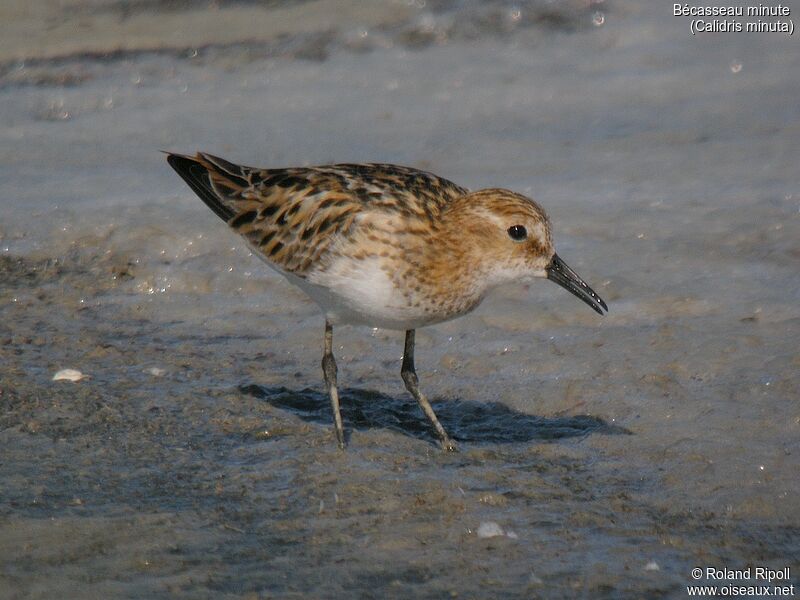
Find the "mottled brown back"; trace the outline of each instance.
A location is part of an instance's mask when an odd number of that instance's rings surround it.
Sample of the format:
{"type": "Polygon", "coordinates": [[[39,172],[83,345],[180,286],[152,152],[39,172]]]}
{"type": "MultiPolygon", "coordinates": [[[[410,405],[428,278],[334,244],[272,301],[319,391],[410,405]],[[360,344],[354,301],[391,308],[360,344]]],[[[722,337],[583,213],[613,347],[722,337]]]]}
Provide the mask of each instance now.
{"type": "Polygon", "coordinates": [[[357,227],[359,214],[382,213],[434,223],[449,202],[468,192],[451,182],[427,172],[400,166],[384,164],[341,164],[303,168],[259,169],[237,165],[207,154],[199,153],[192,157],[173,154],[168,155],[168,162],[210,208],[246,239],[271,262],[286,271],[302,277],[315,265],[323,263],[326,252],[337,236],[350,237],[357,227]]]}

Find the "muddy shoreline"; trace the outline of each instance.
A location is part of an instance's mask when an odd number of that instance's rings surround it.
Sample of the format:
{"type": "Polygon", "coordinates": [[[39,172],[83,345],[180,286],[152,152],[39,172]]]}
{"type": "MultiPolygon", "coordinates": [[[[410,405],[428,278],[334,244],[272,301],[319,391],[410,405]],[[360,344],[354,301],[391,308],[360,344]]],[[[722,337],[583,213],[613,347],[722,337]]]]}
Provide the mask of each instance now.
{"type": "Polygon", "coordinates": [[[342,2],[338,22],[322,28],[312,1],[260,7],[252,3],[137,5],[125,16],[114,2],[76,2],[57,8],[69,17],[35,53],[19,38],[52,3],[38,2],[0,49],[0,388],[0,598],[575,598],[681,598],[696,567],[789,569],[795,585],[800,571],[800,413],[799,294],[800,186],[795,162],[800,150],[795,40],[774,35],[690,37],[681,19],[630,3],[574,3],[548,18],[549,3],[378,3],[359,23],[349,18],[356,5],[342,2]],[[276,166],[358,161],[394,162],[428,169],[470,188],[501,185],[535,197],[551,214],[558,251],[610,305],[603,320],[551,283],[497,289],[474,314],[417,333],[417,366],[422,387],[461,448],[457,455],[441,454],[399,378],[402,333],[342,327],[335,341],[349,449],[337,451],[319,369],[324,321],[314,305],[261,263],[188,192],[165,163],[161,150],[212,152],[245,164],[276,166]],[[218,13],[246,21],[258,10],[285,15],[258,38],[223,39],[218,13]],[[134,27],[160,22],[167,30],[186,18],[200,26],[172,45],[162,34],[156,53],[134,27]],[[128,46],[74,33],[80,21],[89,29],[109,18],[128,46]],[[78,382],[52,380],[56,372],[70,368],[86,376],[78,382]]]}

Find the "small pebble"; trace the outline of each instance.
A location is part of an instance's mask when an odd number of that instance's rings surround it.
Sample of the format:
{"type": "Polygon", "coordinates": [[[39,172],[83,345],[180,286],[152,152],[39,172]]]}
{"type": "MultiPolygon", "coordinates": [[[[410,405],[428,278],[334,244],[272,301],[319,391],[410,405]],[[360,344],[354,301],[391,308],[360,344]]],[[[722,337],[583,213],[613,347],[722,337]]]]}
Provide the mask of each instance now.
{"type": "Polygon", "coordinates": [[[73,369],[62,369],[55,373],[52,379],[53,381],[57,381],[64,380],[72,382],[78,382],[86,377],[83,373],[77,370],[73,369]]]}
{"type": "Polygon", "coordinates": [[[659,565],[655,562],[656,561],[651,560],[644,566],[644,570],[647,571],[659,571],[660,569],[659,565]]]}
{"type": "Polygon", "coordinates": [[[487,522],[483,522],[478,526],[477,534],[479,538],[488,538],[505,535],[505,533],[498,523],[491,521],[487,522]]]}
{"type": "Polygon", "coordinates": [[[162,368],[156,367],[151,367],[145,370],[147,371],[145,372],[155,377],[160,377],[166,374],[167,370],[162,368]]]}

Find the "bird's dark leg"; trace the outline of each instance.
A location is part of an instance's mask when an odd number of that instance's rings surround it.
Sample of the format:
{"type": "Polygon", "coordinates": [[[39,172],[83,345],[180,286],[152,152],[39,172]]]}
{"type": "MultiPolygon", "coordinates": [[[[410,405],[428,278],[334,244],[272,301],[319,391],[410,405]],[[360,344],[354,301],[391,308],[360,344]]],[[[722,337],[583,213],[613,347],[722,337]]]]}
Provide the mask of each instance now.
{"type": "Polygon", "coordinates": [[[426,396],[419,391],[418,380],[414,364],[415,330],[411,329],[406,331],[404,352],[401,370],[401,375],[407,389],[415,398],[428,419],[434,428],[439,439],[443,449],[447,451],[455,451],[456,447],[454,443],[449,437],[437,418],[426,396]]]}
{"type": "Polygon", "coordinates": [[[324,355],[322,361],[323,374],[330,398],[333,415],[335,431],[339,447],[344,450],[345,445],[344,434],[340,409],[339,398],[337,386],[337,367],[332,350],[332,326],[326,318],[325,329],[324,355]]]}

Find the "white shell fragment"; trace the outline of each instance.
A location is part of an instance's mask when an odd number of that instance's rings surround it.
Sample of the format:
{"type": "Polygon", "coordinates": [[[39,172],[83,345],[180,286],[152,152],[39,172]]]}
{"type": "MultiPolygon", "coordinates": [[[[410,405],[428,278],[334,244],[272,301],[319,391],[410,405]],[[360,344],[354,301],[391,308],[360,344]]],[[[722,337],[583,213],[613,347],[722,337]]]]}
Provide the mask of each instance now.
{"type": "Polygon", "coordinates": [[[477,536],[480,538],[489,538],[494,537],[501,536],[505,535],[505,533],[498,523],[491,521],[486,522],[482,522],[479,526],[477,530],[477,536]]]}
{"type": "Polygon", "coordinates": [[[78,382],[86,377],[81,371],[73,369],[62,369],[57,371],[52,378],[53,381],[59,381],[63,380],[73,382],[78,382]]]}
{"type": "Polygon", "coordinates": [[[653,560],[651,560],[644,566],[644,570],[647,571],[659,571],[660,569],[659,565],[653,560]]]}

